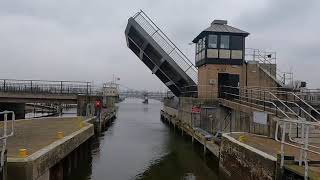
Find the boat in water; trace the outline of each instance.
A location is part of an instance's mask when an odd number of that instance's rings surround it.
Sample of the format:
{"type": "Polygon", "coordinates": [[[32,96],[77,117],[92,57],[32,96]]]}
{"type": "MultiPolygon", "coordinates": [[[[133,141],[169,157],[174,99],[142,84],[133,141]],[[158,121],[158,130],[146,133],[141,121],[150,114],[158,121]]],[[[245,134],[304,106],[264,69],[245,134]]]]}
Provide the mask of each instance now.
{"type": "Polygon", "coordinates": [[[144,101],[141,103],[148,104],[148,98],[149,97],[145,96],[144,101]]]}

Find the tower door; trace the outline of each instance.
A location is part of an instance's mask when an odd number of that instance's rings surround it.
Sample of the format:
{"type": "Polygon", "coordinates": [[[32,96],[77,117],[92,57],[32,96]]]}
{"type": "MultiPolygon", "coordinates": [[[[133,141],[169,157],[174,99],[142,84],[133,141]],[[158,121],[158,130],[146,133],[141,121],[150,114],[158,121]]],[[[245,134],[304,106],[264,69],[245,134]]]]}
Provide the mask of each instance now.
{"type": "Polygon", "coordinates": [[[240,83],[239,80],[240,79],[238,74],[220,73],[218,75],[219,97],[231,99],[237,98],[238,100],[239,96],[239,88],[238,88],[240,83]]]}

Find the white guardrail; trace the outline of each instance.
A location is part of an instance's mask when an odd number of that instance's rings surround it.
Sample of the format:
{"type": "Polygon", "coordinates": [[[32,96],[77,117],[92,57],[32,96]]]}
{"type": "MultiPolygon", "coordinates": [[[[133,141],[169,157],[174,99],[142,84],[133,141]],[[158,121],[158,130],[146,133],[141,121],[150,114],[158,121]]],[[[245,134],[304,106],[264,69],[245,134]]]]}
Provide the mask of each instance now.
{"type": "Polygon", "coordinates": [[[15,113],[12,111],[2,111],[4,112],[0,112],[0,115],[3,115],[3,133],[0,138],[1,141],[2,139],[2,143],[1,160],[0,158],[1,164],[1,169],[3,168],[5,160],[5,154],[7,143],[7,138],[14,135],[14,131],[15,117],[15,113]],[[11,129],[8,135],[8,115],[11,114],[12,116],[10,123],[11,121],[11,129]]]}
{"type": "Polygon", "coordinates": [[[275,139],[280,142],[281,146],[280,152],[281,154],[281,159],[280,164],[282,168],[284,164],[285,146],[285,145],[290,146],[292,147],[300,150],[299,159],[299,166],[303,166],[304,164],[304,179],[308,180],[308,172],[309,168],[308,163],[308,153],[312,153],[315,154],[320,155],[320,147],[318,146],[313,145],[309,143],[309,137],[310,129],[313,128],[318,129],[320,128],[320,124],[317,122],[313,122],[300,120],[288,119],[276,119],[277,122],[276,127],[275,135],[275,139]],[[290,134],[291,128],[292,126],[296,126],[301,129],[300,134],[300,139],[301,140],[292,142],[290,139],[286,142],[286,134],[290,134]],[[281,140],[278,139],[279,128],[280,126],[281,132],[281,140]],[[287,125],[291,126],[288,130],[287,125]]]}

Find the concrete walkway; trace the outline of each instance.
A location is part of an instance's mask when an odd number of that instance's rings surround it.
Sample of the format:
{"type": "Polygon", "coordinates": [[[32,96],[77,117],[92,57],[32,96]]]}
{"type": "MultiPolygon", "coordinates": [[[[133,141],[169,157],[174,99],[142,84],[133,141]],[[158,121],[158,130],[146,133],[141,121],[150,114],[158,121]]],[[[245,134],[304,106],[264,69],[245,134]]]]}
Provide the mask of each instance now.
{"type": "MultiPolygon", "coordinates": [[[[280,153],[280,142],[278,142],[273,139],[266,137],[248,133],[233,133],[228,135],[238,140],[240,135],[244,135],[245,139],[242,143],[246,144],[254,148],[264,152],[276,158],[278,153],[279,155],[280,153]]],[[[294,156],[296,161],[299,159],[299,149],[286,145],[285,145],[284,149],[285,155],[294,156]]],[[[314,176],[320,178],[320,166],[318,165],[313,165],[309,164],[309,166],[312,171],[312,173],[310,173],[310,177],[312,180],[314,176]]],[[[314,161],[320,161],[320,155],[308,152],[308,159],[314,161]]],[[[293,168],[301,174],[303,174],[303,168],[298,166],[298,167],[293,168]]]]}
{"type": "MultiPolygon", "coordinates": [[[[80,119],[75,117],[69,118],[52,117],[50,118],[42,118],[26,120],[20,120],[16,121],[15,126],[15,131],[14,136],[8,138],[7,151],[8,149],[8,157],[12,157],[17,158],[19,154],[19,149],[27,149],[28,156],[39,150],[58,140],[57,132],[63,132],[64,136],[66,136],[80,129],[80,119]]],[[[0,133],[3,134],[3,121],[0,124],[0,133]]],[[[8,125],[10,126],[10,122],[8,125]]],[[[86,126],[86,124],[83,125],[86,126]]]]}

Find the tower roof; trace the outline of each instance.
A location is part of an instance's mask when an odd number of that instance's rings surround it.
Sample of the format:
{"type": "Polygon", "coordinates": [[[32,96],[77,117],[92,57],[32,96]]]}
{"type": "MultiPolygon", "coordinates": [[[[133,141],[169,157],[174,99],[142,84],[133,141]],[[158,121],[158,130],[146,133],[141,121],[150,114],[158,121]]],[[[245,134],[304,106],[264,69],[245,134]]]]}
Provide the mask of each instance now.
{"type": "Polygon", "coordinates": [[[234,27],[227,25],[227,21],[225,20],[214,20],[211,24],[211,26],[202,31],[192,42],[196,43],[201,38],[206,35],[211,33],[212,32],[220,33],[225,34],[237,34],[245,37],[249,35],[249,33],[247,32],[234,27]]]}

